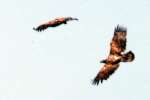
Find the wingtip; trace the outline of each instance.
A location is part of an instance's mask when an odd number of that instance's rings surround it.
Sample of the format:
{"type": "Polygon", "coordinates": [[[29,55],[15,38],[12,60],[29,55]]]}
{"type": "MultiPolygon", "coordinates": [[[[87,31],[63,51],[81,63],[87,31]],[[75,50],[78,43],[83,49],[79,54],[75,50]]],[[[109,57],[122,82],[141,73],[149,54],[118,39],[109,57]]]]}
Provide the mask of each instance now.
{"type": "Polygon", "coordinates": [[[74,20],[79,21],[79,19],[77,18],[70,17],[71,20],[74,20]]]}
{"type": "Polygon", "coordinates": [[[74,20],[79,21],[79,19],[78,18],[74,18],[74,20]]]}
{"type": "Polygon", "coordinates": [[[96,78],[95,77],[93,81],[92,79],[92,85],[94,85],[98,86],[100,81],[102,83],[103,83],[103,79],[99,80],[96,78]]]}
{"type": "Polygon", "coordinates": [[[92,85],[94,85],[98,86],[99,82],[100,81],[94,80],[93,79],[92,85]]]}
{"type": "Polygon", "coordinates": [[[34,26],[33,29],[33,30],[38,31],[34,26]]]}
{"type": "Polygon", "coordinates": [[[38,31],[36,32],[41,32],[43,30],[38,29],[34,27],[33,26],[33,30],[38,31]]]}
{"type": "Polygon", "coordinates": [[[31,29],[36,30],[36,28],[34,27],[31,29]]]}
{"type": "Polygon", "coordinates": [[[73,20],[74,20],[78,21],[79,19],[75,17],[69,17],[73,20]]]}
{"type": "Polygon", "coordinates": [[[118,24],[114,31],[115,32],[127,32],[127,28],[118,24]]]}

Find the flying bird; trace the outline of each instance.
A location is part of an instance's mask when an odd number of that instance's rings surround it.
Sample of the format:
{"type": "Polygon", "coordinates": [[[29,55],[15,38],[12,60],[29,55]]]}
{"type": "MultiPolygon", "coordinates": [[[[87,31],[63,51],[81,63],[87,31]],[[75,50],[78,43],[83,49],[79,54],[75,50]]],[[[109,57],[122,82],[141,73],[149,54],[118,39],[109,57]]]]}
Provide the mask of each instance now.
{"type": "Polygon", "coordinates": [[[77,20],[78,20],[78,18],[66,17],[62,17],[58,18],[55,18],[55,19],[43,24],[42,24],[35,28],[32,29],[39,32],[42,31],[43,31],[49,27],[56,27],[62,24],[67,24],[68,21],[77,20]]]}
{"type": "Polygon", "coordinates": [[[100,70],[95,78],[94,77],[93,83],[94,85],[98,85],[100,80],[101,84],[103,81],[103,80],[107,80],[110,76],[111,75],[117,70],[120,64],[120,62],[132,62],[134,60],[135,56],[133,52],[131,51],[129,51],[125,53],[126,47],[127,38],[126,40],[127,33],[127,29],[124,27],[118,25],[115,29],[114,31],[114,35],[110,44],[110,52],[107,58],[99,62],[104,63],[104,65],[100,70]]]}

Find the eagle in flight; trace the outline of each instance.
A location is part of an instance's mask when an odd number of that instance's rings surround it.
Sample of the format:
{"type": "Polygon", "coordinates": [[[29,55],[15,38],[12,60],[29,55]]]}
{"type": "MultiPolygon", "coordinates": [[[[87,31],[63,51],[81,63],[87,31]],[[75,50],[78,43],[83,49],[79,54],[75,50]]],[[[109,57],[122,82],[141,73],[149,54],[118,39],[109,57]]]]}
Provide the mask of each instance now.
{"type": "Polygon", "coordinates": [[[97,75],[94,79],[92,83],[95,85],[98,85],[100,80],[101,84],[103,81],[103,80],[107,80],[110,76],[111,75],[118,69],[120,61],[121,62],[132,62],[134,60],[135,56],[133,52],[131,51],[125,52],[126,48],[126,44],[127,40],[126,38],[127,34],[127,29],[124,27],[118,25],[115,29],[114,31],[114,35],[110,44],[110,52],[107,58],[99,62],[104,63],[104,65],[100,70],[97,75]]]}
{"type": "Polygon", "coordinates": [[[39,32],[42,31],[43,31],[49,27],[56,27],[62,24],[67,24],[68,21],[75,20],[79,20],[77,18],[67,17],[62,17],[58,18],[55,18],[55,19],[43,24],[42,24],[35,28],[32,29],[39,32]]]}

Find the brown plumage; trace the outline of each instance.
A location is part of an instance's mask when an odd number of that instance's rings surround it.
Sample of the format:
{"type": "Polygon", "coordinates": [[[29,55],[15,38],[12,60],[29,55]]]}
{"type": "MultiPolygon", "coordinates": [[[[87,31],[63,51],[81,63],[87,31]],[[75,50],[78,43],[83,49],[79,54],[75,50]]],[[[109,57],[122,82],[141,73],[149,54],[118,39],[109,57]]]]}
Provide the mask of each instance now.
{"type": "Polygon", "coordinates": [[[135,57],[133,52],[131,51],[130,51],[126,53],[123,52],[126,50],[126,40],[127,42],[126,38],[127,32],[126,28],[122,27],[118,25],[115,29],[114,31],[114,35],[110,44],[111,48],[110,46],[110,53],[107,58],[107,59],[101,61],[101,63],[104,63],[104,66],[102,67],[97,75],[93,81],[94,86],[95,85],[98,85],[100,80],[102,84],[103,80],[107,80],[109,77],[111,75],[116,71],[119,66],[119,63],[122,62],[130,62],[134,60],[134,56],[135,57]]]}
{"type": "Polygon", "coordinates": [[[33,30],[37,31],[40,32],[38,31],[43,31],[49,27],[56,27],[62,24],[67,24],[68,21],[75,20],[79,20],[77,18],[67,17],[59,17],[61,18],[57,18],[46,23],[40,25],[36,28],[33,28],[33,30]]]}

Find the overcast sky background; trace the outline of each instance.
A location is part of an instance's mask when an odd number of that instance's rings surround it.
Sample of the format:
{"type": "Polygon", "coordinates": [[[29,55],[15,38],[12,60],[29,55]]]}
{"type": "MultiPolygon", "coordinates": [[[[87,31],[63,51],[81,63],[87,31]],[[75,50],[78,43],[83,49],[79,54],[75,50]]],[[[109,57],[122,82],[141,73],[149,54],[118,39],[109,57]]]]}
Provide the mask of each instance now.
{"type": "Polygon", "coordinates": [[[82,0],[1,0],[0,7],[0,35],[0,78],[0,100],[150,100],[150,69],[149,65],[150,37],[150,0],[82,0]],[[128,38],[127,47],[127,51],[131,50],[136,54],[136,59],[131,63],[122,63],[119,69],[106,81],[98,86],[91,85],[91,81],[96,75],[99,70],[102,66],[99,62],[101,59],[106,58],[109,52],[109,44],[113,35],[114,27],[118,24],[127,27],[128,31],[127,40],[128,38]],[[79,18],[79,21],[71,21],[66,25],[62,25],[56,28],[51,28],[39,33],[31,29],[42,23],[60,16],[70,16],[79,18]]]}

